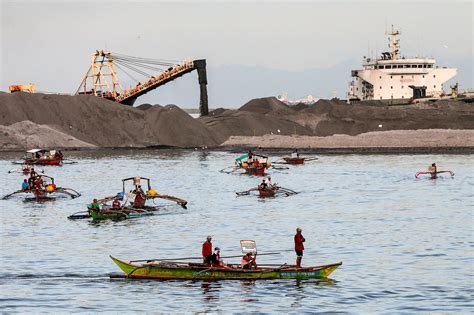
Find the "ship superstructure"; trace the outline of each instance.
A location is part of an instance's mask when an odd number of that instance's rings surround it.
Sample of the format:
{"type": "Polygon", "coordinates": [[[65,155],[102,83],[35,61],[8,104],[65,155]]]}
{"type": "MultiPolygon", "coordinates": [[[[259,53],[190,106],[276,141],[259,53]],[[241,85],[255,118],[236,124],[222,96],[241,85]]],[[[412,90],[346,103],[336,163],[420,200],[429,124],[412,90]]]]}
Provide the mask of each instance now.
{"type": "Polygon", "coordinates": [[[382,53],[380,58],[374,59],[364,57],[363,69],[359,70],[351,70],[352,80],[350,84],[348,95],[349,100],[388,100],[392,102],[407,102],[415,98],[432,97],[440,97],[443,93],[443,83],[455,76],[457,72],[456,68],[437,67],[435,59],[422,57],[408,58],[400,55],[399,48],[399,38],[400,32],[392,28],[392,31],[388,33],[390,51],[382,53]]]}

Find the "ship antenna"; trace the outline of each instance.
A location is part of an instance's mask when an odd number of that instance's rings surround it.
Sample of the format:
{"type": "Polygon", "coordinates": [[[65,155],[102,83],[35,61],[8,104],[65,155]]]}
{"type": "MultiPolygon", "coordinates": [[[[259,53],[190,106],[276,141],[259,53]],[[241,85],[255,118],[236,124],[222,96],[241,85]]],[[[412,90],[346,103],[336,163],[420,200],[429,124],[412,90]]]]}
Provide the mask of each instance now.
{"type": "Polygon", "coordinates": [[[390,45],[392,57],[392,60],[396,60],[398,56],[399,48],[399,42],[398,35],[400,35],[400,33],[399,31],[394,29],[393,25],[392,24],[392,29],[390,33],[387,33],[385,34],[390,36],[389,41],[390,39],[390,45]]]}

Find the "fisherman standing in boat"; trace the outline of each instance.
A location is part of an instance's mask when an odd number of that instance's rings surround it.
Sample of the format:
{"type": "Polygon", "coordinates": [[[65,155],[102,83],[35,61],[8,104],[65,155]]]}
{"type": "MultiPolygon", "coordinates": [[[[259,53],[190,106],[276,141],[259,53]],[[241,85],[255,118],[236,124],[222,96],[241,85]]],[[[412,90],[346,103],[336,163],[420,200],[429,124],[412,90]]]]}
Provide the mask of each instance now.
{"type": "Polygon", "coordinates": [[[212,244],[211,239],[212,241],[212,236],[208,235],[206,240],[202,245],[202,252],[203,262],[204,264],[209,266],[212,265],[213,257],[212,248],[212,244]]]}
{"type": "Polygon", "coordinates": [[[291,158],[299,158],[299,156],[298,149],[295,149],[291,155],[291,158]]]}
{"type": "Polygon", "coordinates": [[[437,177],[437,167],[436,163],[432,163],[432,164],[428,169],[429,173],[430,171],[431,179],[436,179],[437,177]]]}
{"type": "Polygon", "coordinates": [[[265,179],[265,183],[266,185],[268,190],[272,190],[273,189],[273,185],[271,181],[271,177],[269,176],[265,179]]]}
{"type": "Polygon", "coordinates": [[[296,262],[296,266],[297,268],[301,268],[301,263],[303,256],[304,245],[303,244],[305,241],[305,239],[302,234],[302,229],[298,227],[296,230],[296,234],[294,237],[295,246],[295,250],[297,257],[296,262]]]}

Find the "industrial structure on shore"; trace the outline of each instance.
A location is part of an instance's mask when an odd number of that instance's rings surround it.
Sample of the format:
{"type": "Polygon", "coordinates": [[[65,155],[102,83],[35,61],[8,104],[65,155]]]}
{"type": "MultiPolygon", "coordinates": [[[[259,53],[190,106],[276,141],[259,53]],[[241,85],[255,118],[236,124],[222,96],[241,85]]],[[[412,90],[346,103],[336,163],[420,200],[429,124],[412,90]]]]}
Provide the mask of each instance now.
{"type": "Polygon", "coordinates": [[[392,31],[388,33],[390,52],[383,52],[380,57],[375,59],[364,57],[363,69],[351,71],[352,80],[348,92],[348,100],[387,100],[391,103],[406,103],[415,99],[429,97],[439,97],[443,96],[443,84],[456,75],[458,69],[435,66],[436,60],[432,58],[419,57],[409,58],[400,55],[399,48],[399,38],[400,32],[392,28],[392,31]]]}
{"type": "Polygon", "coordinates": [[[208,115],[207,77],[206,70],[206,59],[181,62],[176,62],[167,60],[149,59],[118,54],[100,50],[98,50],[92,55],[91,64],[80,85],[75,94],[78,95],[82,94],[98,96],[123,104],[132,106],[138,97],[194,70],[198,71],[198,79],[200,87],[200,111],[201,115],[208,115]],[[123,88],[117,75],[117,69],[119,69],[138,83],[135,86],[128,89],[123,88]],[[143,76],[143,84],[134,78],[137,74],[143,76]],[[130,70],[133,74],[129,74],[130,70]]]}

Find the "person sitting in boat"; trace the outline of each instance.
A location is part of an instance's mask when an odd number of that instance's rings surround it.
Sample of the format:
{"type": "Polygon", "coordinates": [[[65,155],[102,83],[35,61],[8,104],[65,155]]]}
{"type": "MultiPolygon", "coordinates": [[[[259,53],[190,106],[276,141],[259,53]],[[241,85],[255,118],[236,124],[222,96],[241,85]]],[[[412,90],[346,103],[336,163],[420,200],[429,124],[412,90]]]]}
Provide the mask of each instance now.
{"type": "Polygon", "coordinates": [[[432,163],[432,164],[428,169],[428,170],[430,173],[432,179],[436,179],[437,177],[437,167],[436,163],[432,163]]]}
{"type": "Polygon", "coordinates": [[[94,210],[99,211],[100,209],[100,204],[99,204],[97,199],[94,198],[92,203],[91,204],[91,208],[94,210]]]}
{"type": "Polygon", "coordinates": [[[41,189],[43,185],[43,178],[42,180],[41,176],[37,176],[34,182],[34,187],[37,189],[41,189]]]}
{"type": "Polygon", "coordinates": [[[205,242],[202,245],[202,250],[203,264],[207,266],[211,266],[212,264],[213,258],[212,260],[213,255],[212,250],[212,236],[208,235],[205,242]]]}
{"type": "Polygon", "coordinates": [[[223,262],[221,258],[220,252],[220,248],[219,247],[215,247],[214,249],[214,253],[212,255],[212,265],[218,267],[222,267],[224,266],[223,262]]]}
{"type": "Polygon", "coordinates": [[[291,155],[291,158],[299,158],[299,156],[298,149],[295,149],[291,155]]]}
{"type": "Polygon", "coordinates": [[[133,203],[133,207],[138,208],[143,208],[145,204],[146,200],[146,196],[142,188],[141,187],[139,184],[133,192],[135,194],[135,198],[133,203]]]}
{"type": "Polygon", "coordinates": [[[253,256],[252,252],[249,252],[242,257],[241,265],[242,269],[253,269],[251,268],[257,269],[256,258],[257,257],[253,256]]]}
{"type": "Polygon", "coordinates": [[[23,183],[22,184],[22,190],[24,191],[28,191],[30,186],[27,179],[24,179],[23,183]]]}
{"type": "Polygon", "coordinates": [[[253,162],[253,164],[257,169],[259,167],[260,163],[261,162],[257,159],[256,158],[253,162]]]}
{"type": "Polygon", "coordinates": [[[271,181],[271,177],[269,175],[265,180],[265,182],[268,190],[269,189],[273,189],[273,185],[274,186],[271,181]]]}
{"type": "Polygon", "coordinates": [[[248,165],[252,165],[254,162],[254,155],[252,151],[250,149],[247,155],[248,155],[247,161],[248,165]]]}
{"type": "Polygon", "coordinates": [[[264,190],[268,189],[266,188],[268,187],[265,179],[262,179],[262,181],[260,185],[259,184],[259,189],[264,190]]]}
{"type": "Polygon", "coordinates": [[[121,209],[121,203],[119,199],[120,198],[115,198],[112,203],[112,209],[117,210],[121,209]]]}

